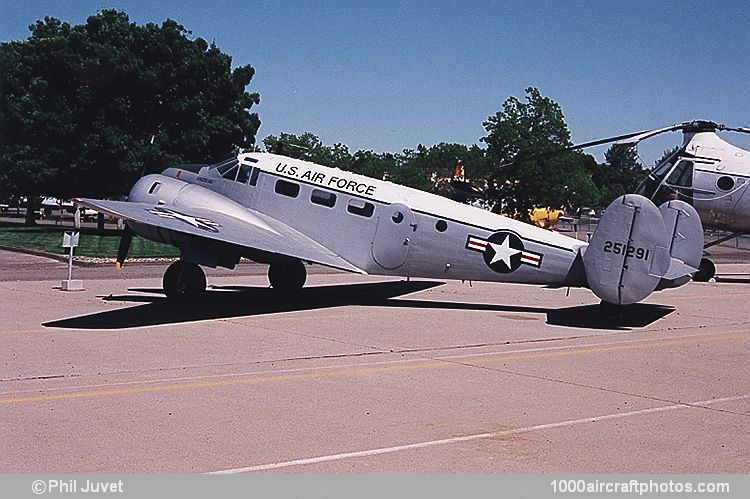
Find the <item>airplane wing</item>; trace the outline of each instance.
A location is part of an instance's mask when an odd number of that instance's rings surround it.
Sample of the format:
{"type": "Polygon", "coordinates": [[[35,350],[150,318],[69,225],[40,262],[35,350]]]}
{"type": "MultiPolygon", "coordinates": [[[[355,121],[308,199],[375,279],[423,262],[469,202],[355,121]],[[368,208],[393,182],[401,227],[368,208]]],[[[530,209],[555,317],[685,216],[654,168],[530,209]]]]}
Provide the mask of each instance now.
{"type": "Polygon", "coordinates": [[[164,206],[155,204],[91,199],[75,199],[76,203],[115,217],[207,239],[292,257],[356,273],[366,273],[327,248],[298,231],[273,218],[253,210],[246,209],[242,219],[222,213],[205,209],[164,206]]]}

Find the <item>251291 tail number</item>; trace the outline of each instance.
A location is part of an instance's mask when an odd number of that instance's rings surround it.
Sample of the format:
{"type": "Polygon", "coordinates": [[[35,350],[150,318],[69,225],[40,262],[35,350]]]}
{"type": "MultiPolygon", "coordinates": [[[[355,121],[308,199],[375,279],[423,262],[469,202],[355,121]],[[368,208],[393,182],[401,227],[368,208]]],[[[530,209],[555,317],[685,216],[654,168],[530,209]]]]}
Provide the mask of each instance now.
{"type": "Polygon", "coordinates": [[[649,260],[650,250],[641,247],[637,247],[620,242],[606,241],[604,243],[603,251],[617,255],[624,255],[627,257],[634,258],[646,261],[649,260]]]}

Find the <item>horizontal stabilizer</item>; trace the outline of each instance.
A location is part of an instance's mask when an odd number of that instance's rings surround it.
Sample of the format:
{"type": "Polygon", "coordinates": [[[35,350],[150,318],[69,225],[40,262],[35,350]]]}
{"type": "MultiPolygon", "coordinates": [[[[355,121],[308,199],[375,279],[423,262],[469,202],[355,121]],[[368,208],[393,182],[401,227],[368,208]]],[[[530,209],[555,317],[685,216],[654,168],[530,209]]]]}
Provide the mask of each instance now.
{"type": "MultiPolygon", "coordinates": [[[[675,258],[671,258],[669,269],[662,278],[663,281],[675,282],[679,280],[685,279],[685,283],[689,280],[691,275],[697,271],[698,267],[693,267],[675,258]]],[[[664,286],[660,282],[658,289],[662,289],[666,287],[677,287],[675,286],[664,286]]]]}

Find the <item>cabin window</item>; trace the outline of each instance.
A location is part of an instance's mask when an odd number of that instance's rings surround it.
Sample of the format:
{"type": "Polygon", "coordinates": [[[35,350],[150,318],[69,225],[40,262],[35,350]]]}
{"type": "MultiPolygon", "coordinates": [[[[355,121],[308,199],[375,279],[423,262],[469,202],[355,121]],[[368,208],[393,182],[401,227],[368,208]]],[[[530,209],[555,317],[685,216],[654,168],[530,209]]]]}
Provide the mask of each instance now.
{"type": "Polygon", "coordinates": [[[349,201],[347,208],[347,212],[364,217],[371,217],[374,212],[374,206],[373,204],[357,198],[354,198],[349,201]]]}
{"type": "Polygon", "coordinates": [[[734,187],[735,183],[733,178],[728,176],[721,176],[717,181],[717,186],[720,190],[725,191],[729,191],[734,187]]]}
{"type": "Polygon", "coordinates": [[[253,168],[249,181],[249,185],[254,186],[256,186],[259,177],[260,169],[258,168],[253,168]]]}
{"type": "Polygon", "coordinates": [[[244,184],[247,183],[248,179],[250,178],[252,167],[244,164],[240,165],[239,173],[237,177],[237,182],[244,184]]]}
{"type": "Polygon", "coordinates": [[[325,191],[317,189],[313,189],[311,196],[311,202],[324,206],[331,208],[335,205],[336,201],[336,196],[333,192],[325,191]]]}
{"type": "Polygon", "coordinates": [[[447,222],[444,220],[438,220],[435,225],[435,229],[439,232],[441,232],[441,233],[446,231],[448,227],[447,222]]]}
{"type": "Polygon", "coordinates": [[[404,221],[404,216],[402,212],[398,211],[396,211],[392,216],[392,220],[395,224],[399,224],[404,221]]]}
{"type": "Polygon", "coordinates": [[[150,189],[149,189],[148,193],[151,194],[158,192],[160,186],[160,182],[154,182],[150,189]]]}
{"type": "Polygon", "coordinates": [[[276,181],[275,188],[275,192],[282,195],[290,197],[295,198],[299,195],[300,189],[300,185],[295,183],[280,179],[276,181]]]}

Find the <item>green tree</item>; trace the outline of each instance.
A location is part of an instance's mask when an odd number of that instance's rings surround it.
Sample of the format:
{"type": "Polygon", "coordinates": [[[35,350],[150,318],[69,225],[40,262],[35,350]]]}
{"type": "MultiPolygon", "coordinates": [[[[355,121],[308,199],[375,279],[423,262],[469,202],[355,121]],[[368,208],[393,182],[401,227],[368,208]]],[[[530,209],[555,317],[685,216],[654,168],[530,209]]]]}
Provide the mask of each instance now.
{"type": "Polygon", "coordinates": [[[550,207],[577,206],[599,197],[598,191],[591,178],[591,173],[585,168],[586,156],[577,150],[540,158],[537,156],[571,146],[570,135],[560,106],[549,98],[542,96],[538,89],[531,87],[526,89],[526,103],[511,95],[503,104],[503,109],[487,119],[484,124],[487,135],[480,140],[487,144],[487,156],[495,165],[490,175],[490,181],[493,187],[491,195],[495,197],[497,210],[522,218],[535,206],[550,207]],[[511,162],[517,162],[509,166],[500,166],[511,162]]]}
{"type": "Polygon", "coordinates": [[[250,65],[231,68],[231,58],[201,38],[189,39],[190,32],[173,20],[166,20],[160,26],[152,23],[141,26],[131,23],[124,12],[104,10],[86,19],[86,24],[73,26],[49,17],[30,26],[31,34],[27,41],[0,43],[0,182],[27,196],[49,195],[64,198],[75,196],[109,197],[124,193],[141,173],[147,158],[151,169],[181,162],[208,162],[225,158],[240,148],[252,146],[260,121],[249,109],[260,101],[258,94],[244,91],[255,73],[250,65]]]}
{"type": "Polygon", "coordinates": [[[605,206],[621,195],[634,192],[639,183],[646,173],[638,157],[637,150],[633,147],[628,148],[612,145],[605,153],[605,163],[590,168],[594,182],[601,194],[598,205],[605,206]]]}
{"type": "Polygon", "coordinates": [[[398,154],[386,153],[376,153],[370,150],[361,150],[352,155],[347,146],[338,143],[333,146],[324,145],[314,133],[306,132],[299,136],[282,132],[278,136],[270,135],[262,140],[267,152],[279,153],[289,157],[311,161],[323,165],[353,172],[376,178],[385,178],[399,184],[447,195],[451,194],[444,184],[437,185],[436,179],[451,178],[458,160],[463,161],[468,175],[479,180],[480,186],[484,183],[482,176],[486,170],[484,150],[475,145],[470,147],[460,144],[441,143],[428,148],[420,144],[415,150],[407,149],[398,154]]]}
{"type": "Polygon", "coordinates": [[[270,135],[263,139],[263,143],[267,152],[279,154],[298,159],[302,159],[326,166],[347,170],[351,169],[352,157],[347,146],[338,143],[331,147],[324,145],[317,135],[307,131],[300,136],[283,132],[278,136],[270,135]]]}
{"type": "Polygon", "coordinates": [[[666,161],[675,153],[680,149],[680,146],[676,146],[674,147],[664,151],[661,157],[657,159],[654,163],[654,167],[658,166],[665,162],[666,161]]]}

